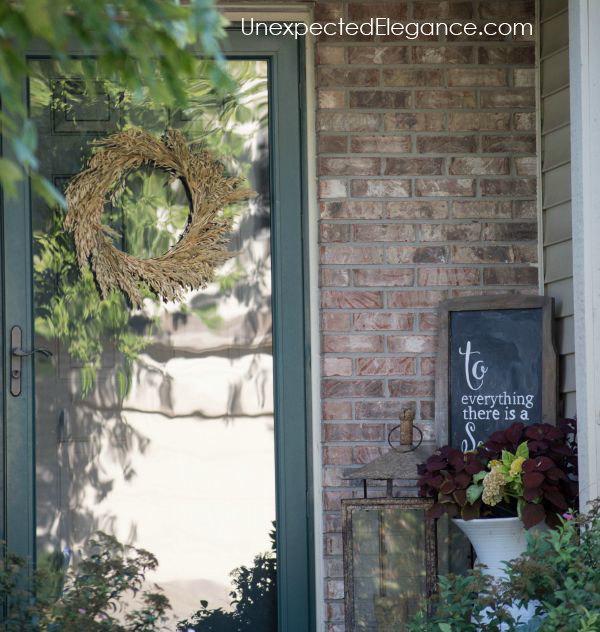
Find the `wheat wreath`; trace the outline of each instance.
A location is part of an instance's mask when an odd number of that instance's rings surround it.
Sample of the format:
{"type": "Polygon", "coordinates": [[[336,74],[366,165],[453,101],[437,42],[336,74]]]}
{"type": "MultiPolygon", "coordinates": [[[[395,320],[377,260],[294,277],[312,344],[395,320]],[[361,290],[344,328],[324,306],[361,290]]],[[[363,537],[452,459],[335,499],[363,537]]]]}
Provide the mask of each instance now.
{"type": "Polygon", "coordinates": [[[64,227],[73,234],[79,266],[91,266],[102,296],[113,290],[121,290],[137,308],[142,305],[144,287],[166,301],[181,300],[186,290],[203,288],[213,280],[216,267],[228,259],[233,254],[227,251],[228,236],[232,221],[221,213],[228,204],[251,197],[253,191],[241,187],[242,179],[226,175],[223,166],[206,150],[196,150],[188,145],[181,131],[169,128],[160,139],[140,128],[131,128],[111,135],[95,143],[101,148],[91,158],[86,168],[71,180],[65,192],[68,209],[64,227]],[[102,224],[103,209],[108,196],[115,197],[123,187],[125,178],[130,171],[144,166],[160,169],[181,180],[188,196],[190,208],[187,224],[178,242],[163,255],[150,259],[140,259],[115,248],[110,237],[115,232],[102,224]]]}

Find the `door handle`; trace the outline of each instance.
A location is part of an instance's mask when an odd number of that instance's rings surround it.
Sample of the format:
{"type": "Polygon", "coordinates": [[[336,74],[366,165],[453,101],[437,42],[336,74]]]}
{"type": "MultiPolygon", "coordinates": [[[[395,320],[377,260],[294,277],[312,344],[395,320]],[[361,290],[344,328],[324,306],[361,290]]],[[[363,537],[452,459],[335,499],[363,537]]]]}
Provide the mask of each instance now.
{"type": "Polygon", "coordinates": [[[53,355],[50,350],[42,348],[35,348],[30,351],[26,351],[22,349],[22,331],[20,326],[14,326],[11,330],[11,350],[10,373],[10,394],[16,397],[20,395],[22,388],[21,384],[22,376],[22,358],[31,356],[36,353],[40,353],[46,357],[50,357],[53,355]]]}

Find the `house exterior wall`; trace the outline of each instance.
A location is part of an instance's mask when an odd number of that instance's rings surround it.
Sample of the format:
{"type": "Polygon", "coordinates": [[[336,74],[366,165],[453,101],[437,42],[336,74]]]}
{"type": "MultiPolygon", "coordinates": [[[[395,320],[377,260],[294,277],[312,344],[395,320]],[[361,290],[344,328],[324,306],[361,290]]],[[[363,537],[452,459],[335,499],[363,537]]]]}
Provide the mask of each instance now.
{"type": "MultiPolygon", "coordinates": [[[[538,293],[537,249],[535,43],[530,38],[426,37],[413,40],[360,36],[320,38],[316,47],[318,187],[319,202],[321,339],[322,454],[326,629],[330,632],[344,631],[344,603],[340,500],[362,493],[342,478],[343,469],[370,461],[385,449],[387,435],[404,407],[414,408],[427,441],[434,438],[434,377],[437,343],[436,307],[444,297],[507,292],[538,293]]],[[[396,21],[534,21],[534,1],[524,0],[361,2],[337,0],[315,4],[315,21],[366,20],[372,17],[389,17],[396,21]]]]}
{"type": "Polygon", "coordinates": [[[556,338],[559,355],[560,373],[559,389],[565,415],[575,416],[575,354],[571,206],[570,98],[569,53],[568,37],[569,31],[568,0],[540,0],[540,98],[541,128],[542,212],[544,268],[544,293],[555,298],[556,312],[556,338]]]}

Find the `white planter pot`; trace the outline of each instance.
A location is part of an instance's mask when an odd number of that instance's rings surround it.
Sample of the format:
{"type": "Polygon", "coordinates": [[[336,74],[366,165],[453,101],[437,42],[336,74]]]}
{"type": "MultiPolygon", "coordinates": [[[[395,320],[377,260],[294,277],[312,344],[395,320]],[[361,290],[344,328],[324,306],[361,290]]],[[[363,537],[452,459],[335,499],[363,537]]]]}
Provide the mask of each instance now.
{"type": "Polygon", "coordinates": [[[527,544],[526,537],[526,531],[521,520],[515,516],[506,518],[476,519],[469,521],[465,521],[461,519],[454,519],[454,523],[463,531],[471,543],[475,551],[478,563],[487,567],[482,569],[483,573],[497,579],[505,578],[503,562],[512,560],[520,556],[526,549],[527,544]]]}
{"type": "MultiPolygon", "coordinates": [[[[457,519],[452,520],[466,535],[474,548],[476,555],[476,563],[485,566],[481,570],[485,574],[497,580],[506,578],[504,563],[515,559],[524,553],[527,547],[526,531],[521,520],[517,516],[507,518],[476,519],[469,521],[457,519]]],[[[513,606],[510,610],[514,619],[523,622],[529,621],[534,616],[536,603],[531,602],[528,608],[520,608],[513,606]]],[[[533,533],[546,529],[545,525],[532,528],[533,533]]]]}

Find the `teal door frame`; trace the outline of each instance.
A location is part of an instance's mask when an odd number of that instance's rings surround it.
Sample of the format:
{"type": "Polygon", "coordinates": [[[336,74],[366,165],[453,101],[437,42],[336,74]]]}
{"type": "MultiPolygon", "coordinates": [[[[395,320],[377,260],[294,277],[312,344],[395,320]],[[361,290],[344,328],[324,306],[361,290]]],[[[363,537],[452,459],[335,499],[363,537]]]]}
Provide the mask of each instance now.
{"type": "MultiPolygon", "coordinates": [[[[312,502],[310,398],[310,338],[308,333],[307,230],[304,125],[304,42],[285,36],[245,36],[237,27],[230,29],[224,47],[227,57],[268,60],[270,84],[269,122],[271,179],[271,225],[274,381],[277,505],[277,529],[279,632],[309,632],[315,628],[314,552],[312,502]]],[[[31,350],[33,343],[33,306],[30,199],[29,181],[19,185],[16,197],[3,199],[1,230],[0,280],[2,291],[0,322],[3,334],[0,343],[3,360],[0,381],[3,395],[2,410],[3,448],[0,460],[0,482],[3,494],[0,534],[9,550],[35,560],[35,474],[34,363],[30,357],[22,362],[22,395],[14,397],[7,392],[10,357],[10,329],[17,324],[23,329],[23,347],[31,350]]],[[[7,142],[3,148],[3,156],[13,158],[7,142]]],[[[44,55],[44,49],[30,51],[32,57],[44,55]]],[[[23,101],[27,99],[27,84],[23,84],[23,101]]],[[[84,52],[73,49],[74,57],[84,52]]]]}

